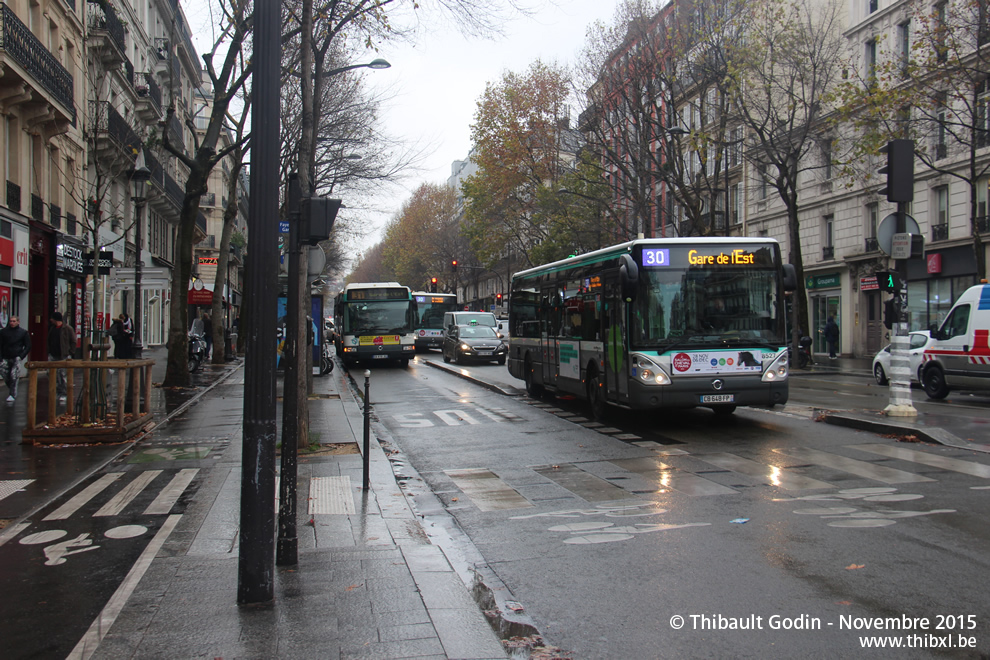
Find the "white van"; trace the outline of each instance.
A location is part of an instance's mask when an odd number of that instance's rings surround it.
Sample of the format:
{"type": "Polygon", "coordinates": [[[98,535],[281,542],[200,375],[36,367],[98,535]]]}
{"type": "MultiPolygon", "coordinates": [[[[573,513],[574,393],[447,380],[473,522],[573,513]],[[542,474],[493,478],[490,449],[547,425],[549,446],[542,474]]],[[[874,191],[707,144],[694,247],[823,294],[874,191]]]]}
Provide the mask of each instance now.
{"type": "Polygon", "coordinates": [[[490,326],[495,330],[499,338],[504,338],[503,324],[497,320],[494,314],[490,312],[480,312],[461,311],[457,312],[445,312],[443,323],[443,327],[445,332],[454,326],[461,325],[468,325],[477,324],[490,326]]]}
{"type": "Polygon", "coordinates": [[[990,334],[990,284],[980,284],[967,289],[955,303],[940,326],[931,332],[934,340],[924,352],[921,381],[926,393],[930,398],[939,399],[945,398],[951,389],[969,389],[990,390],[990,346],[987,339],[990,334]]]}

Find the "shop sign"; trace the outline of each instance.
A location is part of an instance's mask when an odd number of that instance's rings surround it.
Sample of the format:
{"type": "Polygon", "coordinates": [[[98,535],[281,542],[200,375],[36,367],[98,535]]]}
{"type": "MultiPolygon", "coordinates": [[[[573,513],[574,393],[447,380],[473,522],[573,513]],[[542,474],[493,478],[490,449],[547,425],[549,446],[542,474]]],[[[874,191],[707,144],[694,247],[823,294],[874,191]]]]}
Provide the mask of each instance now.
{"type": "MultiPolygon", "coordinates": [[[[98,275],[109,275],[113,266],[113,252],[107,251],[101,251],[98,275]]],[[[84,267],[87,274],[92,272],[94,252],[90,251],[85,253],[84,258],[84,267]]]]}
{"type": "Polygon", "coordinates": [[[74,245],[68,244],[58,244],[56,247],[56,270],[64,273],[80,275],[84,274],[84,257],[82,249],[74,245]]]}
{"type": "Polygon", "coordinates": [[[870,276],[866,277],[862,277],[860,280],[860,288],[862,291],[879,290],[879,287],[876,276],[870,276]]]}
{"type": "Polygon", "coordinates": [[[840,273],[829,273],[831,274],[809,275],[806,279],[806,289],[838,288],[841,283],[841,277],[840,273]]]}
{"type": "Polygon", "coordinates": [[[0,264],[10,267],[15,266],[15,248],[13,240],[4,237],[0,237],[0,264]]]}
{"type": "Polygon", "coordinates": [[[941,253],[932,253],[926,255],[926,268],[928,274],[938,274],[942,272],[941,253]]]}
{"type": "Polygon", "coordinates": [[[30,249],[30,231],[26,228],[14,223],[13,230],[13,238],[15,254],[12,275],[14,280],[26,281],[29,279],[30,249]]]}

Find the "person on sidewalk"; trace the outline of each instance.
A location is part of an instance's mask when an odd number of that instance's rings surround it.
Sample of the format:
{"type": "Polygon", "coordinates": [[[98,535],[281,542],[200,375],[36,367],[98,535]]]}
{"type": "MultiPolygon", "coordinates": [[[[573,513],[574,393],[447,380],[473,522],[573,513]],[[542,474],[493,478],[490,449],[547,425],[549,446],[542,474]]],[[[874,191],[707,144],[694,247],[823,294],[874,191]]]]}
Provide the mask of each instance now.
{"type": "Polygon", "coordinates": [[[9,390],[7,402],[12,404],[16,399],[19,380],[21,363],[30,354],[31,346],[30,334],[19,325],[19,317],[11,316],[6,327],[0,330],[0,372],[9,390]]]}
{"type": "MultiPolygon", "coordinates": [[[[57,361],[68,360],[72,358],[72,353],[76,343],[76,334],[72,327],[64,323],[62,314],[56,311],[52,313],[47,343],[49,361],[57,361]]],[[[65,403],[67,391],[66,369],[57,369],[56,378],[56,390],[61,402],[65,403]]]]}
{"type": "Polygon", "coordinates": [[[839,339],[839,328],[833,316],[829,316],[824,329],[824,337],[827,343],[830,359],[834,360],[837,359],[837,346],[839,339]]]}
{"type": "Polygon", "coordinates": [[[213,341],[213,325],[209,314],[204,312],[202,315],[204,340],[206,344],[206,351],[205,358],[210,359],[212,355],[213,341]]]}
{"type": "Polygon", "coordinates": [[[108,332],[114,343],[114,359],[129,359],[132,357],[129,339],[125,336],[124,323],[124,315],[122,314],[114,320],[108,332]]]}

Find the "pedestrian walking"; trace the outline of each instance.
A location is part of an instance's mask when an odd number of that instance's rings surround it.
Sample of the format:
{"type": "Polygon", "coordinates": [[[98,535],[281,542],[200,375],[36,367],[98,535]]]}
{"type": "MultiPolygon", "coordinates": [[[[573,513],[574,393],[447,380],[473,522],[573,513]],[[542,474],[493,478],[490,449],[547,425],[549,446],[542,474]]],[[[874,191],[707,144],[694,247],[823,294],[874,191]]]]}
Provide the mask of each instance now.
{"type": "Polygon", "coordinates": [[[12,404],[16,399],[19,380],[21,363],[30,354],[31,346],[30,334],[19,325],[19,317],[11,316],[6,327],[0,330],[0,372],[9,391],[7,402],[12,404]]]}
{"type": "Polygon", "coordinates": [[[212,353],[213,341],[213,325],[209,315],[205,312],[202,314],[204,338],[206,343],[206,359],[210,359],[212,353]]]}
{"type": "Polygon", "coordinates": [[[837,346],[839,339],[839,328],[833,316],[829,316],[824,329],[824,337],[827,343],[830,359],[837,359],[837,346]]]}
{"type": "MultiPolygon", "coordinates": [[[[76,334],[72,327],[64,323],[62,314],[56,311],[51,314],[49,332],[47,341],[48,357],[49,361],[59,361],[71,359],[76,342],[76,334]]],[[[61,402],[65,402],[67,390],[66,377],[66,370],[61,368],[56,370],[56,390],[61,402]]]]}

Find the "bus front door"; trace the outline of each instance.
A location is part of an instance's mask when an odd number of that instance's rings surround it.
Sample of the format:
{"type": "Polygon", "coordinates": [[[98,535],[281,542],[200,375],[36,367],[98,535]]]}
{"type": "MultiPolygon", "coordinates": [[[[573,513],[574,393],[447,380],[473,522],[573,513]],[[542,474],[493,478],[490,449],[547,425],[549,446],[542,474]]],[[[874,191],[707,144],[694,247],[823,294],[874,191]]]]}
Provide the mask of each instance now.
{"type": "Polygon", "coordinates": [[[627,363],[626,332],[625,316],[623,312],[624,304],[619,302],[617,293],[615,296],[608,296],[604,311],[605,323],[605,340],[604,344],[605,366],[606,400],[613,402],[624,402],[628,397],[627,363]]]}
{"type": "Polygon", "coordinates": [[[541,347],[543,384],[552,387],[556,387],[558,370],[557,355],[557,339],[560,327],[560,308],[559,297],[554,289],[544,290],[542,310],[544,315],[543,331],[541,335],[541,347]]]}

